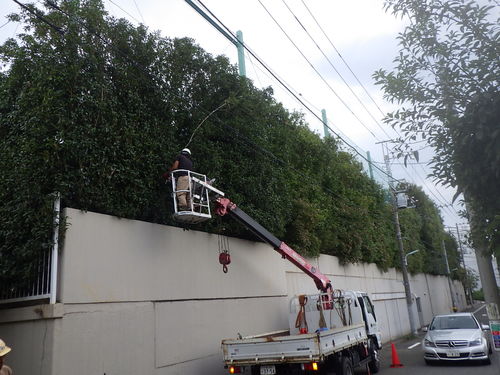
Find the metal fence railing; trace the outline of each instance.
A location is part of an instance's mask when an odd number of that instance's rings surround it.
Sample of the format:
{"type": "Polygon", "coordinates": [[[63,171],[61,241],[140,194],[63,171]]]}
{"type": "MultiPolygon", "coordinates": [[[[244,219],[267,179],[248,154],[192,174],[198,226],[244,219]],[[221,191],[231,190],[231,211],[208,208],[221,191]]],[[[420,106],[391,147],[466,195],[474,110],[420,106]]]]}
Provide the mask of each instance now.
{"type": "Polygon", "coordinates": [[[34,267],[34,271],[26,283],[22,283],[22,287],[15,285],[0,285],[0,305],[25,302],[28,301],[37,301],[48,300],[51,304],[56,303],[58,267],[59,224],[60,216],[60,195],[56,194],[54,205],[54,221],[53,244],[52,248],[42,252],[35,261],[34,267]]]}
{"type": "Polygon", "coordinates": [[[27,282],[25,287],[19,287],[15,285],[0,285],[0,304],[4,304],[32,300],[37,300],[50,299],[51,289],[51,265],[52,251],[48,250],[41,254],[38,258],[33,277],[27,282]]]}

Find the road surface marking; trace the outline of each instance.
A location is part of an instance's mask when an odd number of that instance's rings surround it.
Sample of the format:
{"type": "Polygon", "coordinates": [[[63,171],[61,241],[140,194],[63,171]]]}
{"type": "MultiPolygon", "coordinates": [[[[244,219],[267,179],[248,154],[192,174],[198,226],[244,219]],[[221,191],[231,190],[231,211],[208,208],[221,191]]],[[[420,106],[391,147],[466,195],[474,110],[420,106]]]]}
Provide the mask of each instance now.
{"type": "Polygon", "coordinates": [[[486,304],[483,304],[482,306],[475,310],[472,314],[475,314],[482,309],[486,307],[486,304]]]}
{"type": "Polygon", "coordinates": [[[410,350],[421,344],[422,343],[418,342],[408,347],[409,351],[410,350]]]}

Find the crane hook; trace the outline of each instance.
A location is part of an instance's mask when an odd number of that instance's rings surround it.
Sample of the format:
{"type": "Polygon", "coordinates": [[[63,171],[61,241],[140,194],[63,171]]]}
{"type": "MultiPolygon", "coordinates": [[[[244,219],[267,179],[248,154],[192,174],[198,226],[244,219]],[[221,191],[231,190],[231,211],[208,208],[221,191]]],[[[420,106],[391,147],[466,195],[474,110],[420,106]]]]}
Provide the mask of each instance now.
{"type": "Polygon", "coordinates": [[[219,254],[219,263],[223,265],[223,272],[226,273],[227,273],[228,271],[227,264],[228,266],[231,262],[230,255],[228,251],[226,250],[219,254]]]}

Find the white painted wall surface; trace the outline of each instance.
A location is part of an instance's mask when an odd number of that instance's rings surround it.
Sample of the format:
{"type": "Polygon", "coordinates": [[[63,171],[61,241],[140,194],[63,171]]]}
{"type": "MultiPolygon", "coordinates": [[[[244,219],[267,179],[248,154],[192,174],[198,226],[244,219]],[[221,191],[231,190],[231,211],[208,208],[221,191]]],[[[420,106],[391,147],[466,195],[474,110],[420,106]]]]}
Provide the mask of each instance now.
{"type": "MultiPolygon", "coordinates": [[[[296,294],[316,293],[315,283],[265,244],[229,238],[232,261],[225,275],[218,261],[218,241],[216,235],[130,220],[118,219],[110,216],[67,209],[68,227],[61,257],[60,300],[65,312],[55,319],[25,318],[7,320],[0,310],[0,337],[6,337],[14,349],[9,359],[17,375],[79,375],[148,374],[155,375],[190,374],[217,375],[226,373],[222,366],[220,345],[221,339],[288,328],[288,299],[296,294]],[[43,365],[39,367],[44,352],[43,365]]],[[[401,275],[394,268],[382,273],[374,264],[341,265],[336,257],[322,255],[317,259],[309,260],[331,278],[334,288],[367,291],[372,297],[385,342],[409,333],[409,323],[401,275]]],[[[413,293],[421,298],[424,319],[427,324],[434,314],[451,312],[447,278],[418,274],[410,278],[413,293]]],[[[455,282],[455,290],[463,297],[463,288],[455,282]]]]}

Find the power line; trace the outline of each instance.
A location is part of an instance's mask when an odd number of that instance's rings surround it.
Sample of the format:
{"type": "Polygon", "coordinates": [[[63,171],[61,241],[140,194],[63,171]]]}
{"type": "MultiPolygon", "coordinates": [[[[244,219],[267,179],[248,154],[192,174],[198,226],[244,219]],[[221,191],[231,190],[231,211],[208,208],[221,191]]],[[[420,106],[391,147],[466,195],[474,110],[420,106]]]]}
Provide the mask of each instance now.
{"type": "MultiPolygon", "coordinates": [[[[322,110],[320,109],[312,103],[297,90],[283,79],[280,77],[294,93],[302,98],[303,101],[309,105],[309,106],[317,111],[318,114],[322,110]]],[[[344,139],[346,139],[358,149],[362,150],[362,148],[355,143],[351,138],[346,135],[337,127],[335,125],[332,121],[327,118],[327,121],[332,124],[332,126],[336,127],[335,132],[332,134],[338,135],[336,134],[341,134],[344,139]]],[[[259,71],[263,73],[268,79],[272,78],[267,70],[261,68],[257,65],[256,67],[253,63],[253,56],[250,54],[249,59],[253,67],[259,69],[259,71]]],[[[281,89],[285,92],[289,94],[287,90],[280,85],[276,86],[281,89]]],[[[303,104],[299,101],[296,101],[300,104],[303,104]]],[[[371,163],[375,163],[372,160],[371,163]]],[[[327,126],[328,130],[330,128],[327,126]]]]}
{"type": "MultiPolygon", "coordinates": [[[[448,206],[449,206],[446,202],[442,202],[433,191],[427,184],[425,180],[414,170],[414,171],[416,175],[427,189],[428,192],[433,196],[443,209],[446,209],[451,215],[459,217],[458,213],[451,211],[448,206]]],[[[410,173],[409,172],[406,168],[403,168],[404,172],[409,176],[411,180],[414,180],[410,173]]]]}
{"type": "Polygon", "coordinates": [[[141,12],[137,3],[136,0],[133,0],[133,1],[138,12],[141,18],[143,24],[145,24],[143,14],[142,16],[142,12],[141,12]]]}
{"type": "MultiPolygon", "coordinates": [[[[109,1],[123,12],[133,19],[139,24],[141,23],[138,19],[128,12],[115,2],[113,0],[109,0],[109,1]]],[[[135,0],[134,1],[135,3],[135,0]]]]}
{"type": "MultiPolygon", "coordinates": [[[[319,23],[314,15],[309,8],[305,3],[304,0],[301,0],[302,3],[312,17],[316,24],[337,54],[355,78],[359,84],[363,89],[367,95],[378,109],[383,116],[385,116],[385,114],[362,83],[354,72],[335,46],[324,30],[319,23]]],[[[398,133],[396,129],[394,129],[397,134],[398,133]]]]}
{"type": "Polygon", "coordinates": [[[0,25],[0,29],[4,27],[11,22],[11,20],[7,20],[7,22],[3,23],[5,24],[0,25]]]}
{"type": "Polygon", "coordinates": [[[40,10],[35,7],[30,8],[30,7],[22,3],[21,3],[17,0],[12,0],[22,8],[24,9],[33,15],[38,19],[52,28],[57,32],[62,35],[64,35],[64,31],[59,27],[55,25],[44,17],[45,16],[40,10]]]}
{"type": "Polygon", "coordinates": [[[257,0],[267,13],[270,17],[284,34],[290,42],[297,50],[300,54],[306,61],[313,70],[320,78],[330,90],[337,98],[349,111],[358,121],[375,139],[380,140],[363,122],[354,112],[326,80],[316,68],[305,55],[302,51],[292,39],[266,7],[261,1],[262,0],[257,0]]]}
{"type": "Polygon", "coordinates": [[[328,62],[329,64],[334,70],[341,79],[346,86],[365,110],[374,121],[376,124],[388,138],[392,138],[391,137],[372,114],[358,96],[342,75],[335,66],[327,55],[312,36],[304,25],[299,19],[293,11],[288,5],[285,0],[282,0],[283,3],[298,23],[314,44],[328,62]]]}
{"type": "MultiPolygon", "coordinates": [[[[248,53],[250,53],[278,82],[281,85],[308,111],[322,123],[323,123],[322,119],[307,105],[271,70],[263,60],[258,57],[247,45],[246,43],[242,43],[242,45],[248,53]]],[[[376,169],[380,171],[384,175],[391,177],[386,172],[376,165],[372,164],[371,162],[366,156],[362,154],[354,147],[329,126],[325,124],[327,128],[364,160],[369,163],[376,169]]],[[[213,18],[229,33],[235,38],[236,38],[235,34],[210,11],[204,4],[201,0],[197,0],[213,18]]]]}
{"type": "MultiPolygon", "coordinates": [[[[445,198],[439,190],[440,189],[435,188],[436,191],[444,201],[446,203],[451,207],[452,207],[456,214],[459,215],[459,214],[456,210],[453,205],[453,203],[449,202],[448,202],[447,198],[445,198]]],[[[426,172],[422,165],[420,165],[421,168],[424,173],[426,173],[426,172]]],[[[414,168],[413,166],[412,168],[414,168]]],[[[416,173],[416,170],[415,171],[416,173]]]]}
{"type": "Polygon", "coordinates": [[[442,202],[433,191],[427,184],[424,177],[423,179],[412,164],[410,167],[412,168],[414,172],[422,182],[424,185],[437,201],[442,204],[442,207],[446,209],[451,215],[459,217],[459,215],[454,208],[446,199],[436,187],[434,185],[434,189],[443,200],[442,202]]]}

